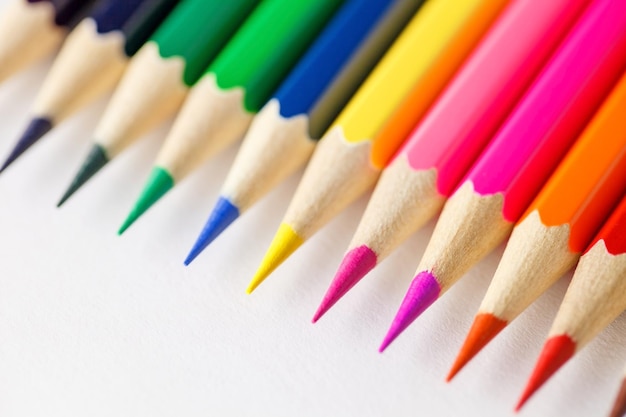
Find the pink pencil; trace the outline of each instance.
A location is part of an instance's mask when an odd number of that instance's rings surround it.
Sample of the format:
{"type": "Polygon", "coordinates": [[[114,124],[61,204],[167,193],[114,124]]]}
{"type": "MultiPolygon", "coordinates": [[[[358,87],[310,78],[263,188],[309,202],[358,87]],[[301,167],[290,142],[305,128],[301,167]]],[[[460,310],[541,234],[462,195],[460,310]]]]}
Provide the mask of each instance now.
{"type": "Polygon", "coordinates": [[[505,11],[425,118],[414,130],[400,153],[382,175],[342,263],[313,320],[316,321],[351,288],[409,236],[422,226],[438,212],[480,153],[583,11],[589,0],[515,0],[505,11]]]}
{"type": "Polygon", "coordinates": [[[609,91],[623,71],[626,61],[626,1],[596,0],[588,7],[474,166],[446,204],[413,280],[380,350],[384,350],[401,332],[460,278],[472,266],[489,253],[509,235],[512,228],[609,91]]]}

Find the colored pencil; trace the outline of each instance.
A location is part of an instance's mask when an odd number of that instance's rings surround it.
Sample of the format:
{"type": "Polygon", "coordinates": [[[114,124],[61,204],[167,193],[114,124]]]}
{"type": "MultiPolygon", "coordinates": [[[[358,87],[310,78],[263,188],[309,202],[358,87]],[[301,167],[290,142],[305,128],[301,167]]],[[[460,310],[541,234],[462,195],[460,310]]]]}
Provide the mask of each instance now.
{"type": "MultiPolygon", "coordinates": [[[[623,417],[626,413],[626,370],[625,370],[619,390],[614,401],[614,403],[610,413],[610,417],[623,417]]],[[[622,236],[622,242],[626,240],[622,236]]],[[[626,224],[626,221],[623,222],[626,224]]]]}
{"type": "MultiPolygon", "coordinates": [[[[626,309],[626,198],[624,198],[582,256],[551,328],[549,335],[518,405],[517,410],[565,363],[585,346],[626,309]]],[[[619,91],[621,103],[616,97],[614,101],[613,115],[609,116],[615,120],[611,127],[622,131],[616,132],[605,129],[601,141],[602,145],[613,139],[613,135],[626,136],[625,124],[623,115],[626,110],[626,81],[624,81],[619,91]]],[[[622,168],[621,184],[625,183],[626,169],[622,168]]]]}
{"type": "Polygon", "coordinates": [[[420,5],[422,1],[386,0],[375,0],[365,3],[360,0],[349,0],[344,4],[308,51],[290,73],[273,96],[254,119],[224,184],[217,203],[200,235],[185,262],[189,263],[227,227],[246,210],[284,179],[305,164],[313,151],[315,145],[340,111],[420,5]]]}
{"type": "Polygon", "coordinates": [[[415,128],[402,149],[382,174],[338,271],[313,319],[314,323],[361,279],[407,238],[436,214],[522,95],[583,10],[587,0],[571,1],[516,0],[507,8],[422,121],[415,128]]]}
{"type": "Polygon", "coordinates": [[[339,212],[374,184],[380,172],[415,123],[426,111],[508,1],[464,0],[435,0],[426,2],[323,137],[315,152],[275,237],[258,270],[247,289],[249,294],[280,264],[304,242],[339,212]],[[385,130],[387,119],[394,120],[394,130],[385,130]],[[393,118],[394,112],[400,112],[404,117],[393,118]],[[402,103],[411,111],[402,111],[402,103]]]}
{"type": "Polygon", "coordinates": [[[44,83],[35,102],[30,123],[0,170],[1,172],[56,125],[82,107],[88,104],[114,87],[121,76],[130,56],[136,52],[136,48],[146,40],[159,23],[159,18],[164,17],[178,0],[107,0],[98,4],[89,17],[85,19],[74,29],[65,42],[44,83]]]}
{"type": "Polygon", "coordinates": [[[113,158],[123,151],[140,137],[172,115],[179,109],[188,91],[196,82],[207,67],[257,4],[259,0],[185,0],[177,6],[149,40],[132,59],[94,133],[95,141],[85,161],[59,203],[63,204],[68,198],[113,158]]]}
{"type": "Polygon", "coordinates": [[[0,60],[0,83],[19,71],[51,54],[62,42],[67,33],[84,14],[93,0],[13,0],[0,16],[0,60]]]}
{"type": "Polygon", "coordinates": [[[515,227],[493,279],[489,287],[465,342],[449,376],[453,376],[483,347],[576,263],[579,257],[626,190],[626,76],[622,79],[604,103],[568,154],[515,227]]]}
{"type": "Polygon", "coordinates": [[[471,267],[498,246],[510,233],[515,222],[519,219],[617,80],[626,62],[626,3],[603,0],[595,0],[585,11],[546,66],[506,121],[444,208],[412,282],[380,350],[384,350],[399,334],[458,280],[471,267]]]}
{"type": "Polygon", "coordinates": [[[265,103],[283,78],[336,10],[341,3],[334,0],[263,0],[207,70],[192,90],[173,126],[158,156],[147,183],[130,213],[119,230],[120,235],[141,215],[165,194],[210,157],[243,136],[254,116],[265,103]],[[264,29],[272,26],[272,31],[264,29]]]}

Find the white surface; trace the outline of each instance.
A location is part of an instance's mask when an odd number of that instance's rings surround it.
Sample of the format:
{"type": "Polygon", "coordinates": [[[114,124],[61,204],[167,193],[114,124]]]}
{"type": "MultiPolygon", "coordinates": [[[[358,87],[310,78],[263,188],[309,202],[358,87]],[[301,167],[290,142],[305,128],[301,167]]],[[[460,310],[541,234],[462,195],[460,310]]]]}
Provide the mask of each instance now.
{"type": "MultiPolygon", "coordinates": [[[[113,162],[60,210],[54,207],[88,149],[90,132],[103,108],[103,101],[55,130],[0,177],[0,413],[4,417],[29,416],[151,416],[509,416],[536,359],[567,282],[562,281],[492,343],[449,385],[443,380],[463,340],[498,260],[495,254],[482,263],[426,313],[381,356],[376,350],[403,296],[432,229],[432,223],[368,277],[315,326],[309,322],[334,273],[366,202],[362,199],[310,241],[249,297],[244,291],[270,241],[298,181],[291,179],[233,226],[187,269],[181,264],[213,204],[236,150],[230,149],[168,195],[121,238],[114,234],[140,191],[166,129],[161,130],[113,162]]],[[[626,323],[623,317],[560,372],[528,404],[520,416],[586,416],[607,414],[626,362],[626,323]]],[[[50,63],[35,68],[0,87],[0,158],[7,154],[27,120],[27,109],[50,63]]]]}

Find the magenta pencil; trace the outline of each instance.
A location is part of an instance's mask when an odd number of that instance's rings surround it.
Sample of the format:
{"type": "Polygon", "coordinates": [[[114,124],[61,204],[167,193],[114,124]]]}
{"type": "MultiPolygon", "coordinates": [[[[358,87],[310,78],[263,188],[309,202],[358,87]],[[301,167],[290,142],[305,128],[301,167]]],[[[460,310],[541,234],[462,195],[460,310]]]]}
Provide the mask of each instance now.
{"type": "Polygon", "coordinates": [[[554,51],[583,10],[589,0],[515,0],[505,11],[422,122],[416,126],[404,147],[381,177],[342,263],[313,320],[317,320],[351,288],[407,238],[437,213],[508,114],[554,51]]]}
{"type": "Polygon", "coordinates": [[[589,5],[538,77],[521,100],[463,181],[446,204],[413,280],[387,335],[381,346],[381,351],[475,264],[503,241],[510,233],[514,223],[518,220],[622,73],[626,62],[626,2],[607,0],[595,0],[589,5]]]}

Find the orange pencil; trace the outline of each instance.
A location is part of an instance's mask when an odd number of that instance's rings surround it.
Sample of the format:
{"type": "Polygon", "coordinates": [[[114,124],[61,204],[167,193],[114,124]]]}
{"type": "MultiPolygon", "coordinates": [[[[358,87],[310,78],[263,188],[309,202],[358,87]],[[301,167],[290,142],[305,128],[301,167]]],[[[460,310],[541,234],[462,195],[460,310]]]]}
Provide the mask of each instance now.
{"type": "MultiPolygon", "coordinates": [[[[597,231],[626,190],[626,93],[626,75],[624,75],[587,127],[516,226],[463,347],[448,377],[449,380],[484,346],[566,272],[574,266],[583,250],[587,247],[597,231]]],[[[528,396],[522,399],[521,405],[528,396]]]]}

